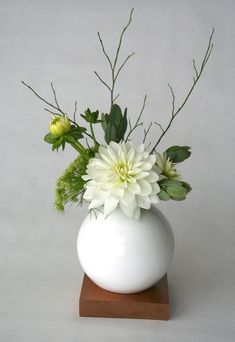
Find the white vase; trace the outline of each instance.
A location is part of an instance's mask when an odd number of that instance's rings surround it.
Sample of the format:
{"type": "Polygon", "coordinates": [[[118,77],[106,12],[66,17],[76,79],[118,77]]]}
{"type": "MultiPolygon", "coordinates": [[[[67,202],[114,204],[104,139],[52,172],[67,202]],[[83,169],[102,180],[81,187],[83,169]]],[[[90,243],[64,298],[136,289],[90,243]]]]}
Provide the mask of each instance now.
{"type": "Polygon", "coordinates": [[[109,291],[124,294],[141,292],[151,287],[163,277],[167,270],[172,258],[174,250],[174,237],[169,223],[160,211],[154,207],[149,210],[142,210],[142,214],[140,220],[132,219],[126,216],[120,209],[116,209],[112,214],[105,219],[102,213],[97,213],[97,216],[88,214],[82,224],[78,235],[77,246],[79,261],[84,271],[92,281],[102,288],[109,291]]]}

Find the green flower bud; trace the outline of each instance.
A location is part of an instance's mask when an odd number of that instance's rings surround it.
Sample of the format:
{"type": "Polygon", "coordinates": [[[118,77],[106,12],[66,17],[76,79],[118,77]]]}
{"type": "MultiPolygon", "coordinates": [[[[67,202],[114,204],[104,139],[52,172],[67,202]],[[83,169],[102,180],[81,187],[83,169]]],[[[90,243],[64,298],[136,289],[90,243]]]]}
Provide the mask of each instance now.
{"type": "Polygon", "coordinates": [[[65,116],[53,116],[53,118],[49,125],[49,129],[52,134],[56,136],[62,136],[62,135],[70,130],[71,126],[70,122],[67,116],[68,115],[63,115],[65,116]]]}

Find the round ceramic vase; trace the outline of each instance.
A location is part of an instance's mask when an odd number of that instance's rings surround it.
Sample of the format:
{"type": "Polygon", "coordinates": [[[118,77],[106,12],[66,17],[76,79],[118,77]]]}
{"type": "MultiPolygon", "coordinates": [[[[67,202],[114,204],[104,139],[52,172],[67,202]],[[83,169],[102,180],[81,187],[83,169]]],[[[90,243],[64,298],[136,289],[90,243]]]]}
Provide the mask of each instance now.
{"type": "Polygon", "coordinates": [[[118,208],[105,219],[102,213],[97,212],[97,216],[88,214],[81,226],[79,231],[77,243],[78,257],[81,265],[84,271],[92,281],[102,288],[108,291],[125,294],[141,292],[151,287],[165,275],[172,258],[174,250],[174,238],[172,230],[168,222],[161,212],[153,206],[150,210],[142,210],[142,214],[139,220],[132,219],[128,217],[118,208]]]}

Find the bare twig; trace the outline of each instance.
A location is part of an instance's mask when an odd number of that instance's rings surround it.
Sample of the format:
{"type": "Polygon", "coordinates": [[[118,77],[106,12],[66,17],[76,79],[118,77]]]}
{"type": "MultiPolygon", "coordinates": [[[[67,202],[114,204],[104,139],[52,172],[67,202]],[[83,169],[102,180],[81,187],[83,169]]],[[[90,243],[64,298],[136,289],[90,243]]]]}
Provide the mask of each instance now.
{"type": "Polygon", "coordinates": [[[60,107],[58,103],[56,92],[52,82],[51,83],[51,87],[53,92],[55,103],[58,109],[60,109],[60,107]]]}
{"type": "Polygon", "coordinates": [[[117,72],[115,78],[115,82],[120,72],[126,63],[135,53],[134,51],[133,53],[132,53],[126,57],[126,58],[119,68],[117,72]]]}
{"type": "Polygon", "coordinates": [[[98,31],[98,36],[102,49],[103,52],[105,56],[108,61],[111,71],[111,85],[109,85],[101,78],[97,72],[95,72],[95,73],[98,78],[102,83],[110,92],[110,96],[111,108],[112,106],[119,95],[115,96],[114,94],[115,86],[116,81],[122,69],[126,63],[134,54],[135,53],[128,55],[116,72],[116,68],[122,43],[123,36],[125,32],[129,26],[132,20],[133,8],[132,9],[130,13],[129,18],[129,19],[127,24],[122,31],[119,40],[115,56],[113,62],[112,61],[110,57],[106,51],[103,41],[99,32],[98,31]]]}
{"type": "Polygon", "coordinates": [[[97,32],[98,36],[103,52],[107,59],[109,63],[111,70],[113,67],[111,60],[106,51],[102,40],[99,31],[98,34],[97,32]]]}
{"type": "MultiPolygon", "coordinates": [[[[52,111],[47,108],[45,108],[43,109],[53,115],[60,116],[64,116],[64,114],[58,113],[52,111]]],[[[70,122],[78,127],[78,124],[74,121],[72,119],[68,118],[70,122]]]]}
{"type": "Polygon", "coordinates": [[[155,124],[160,128],[163,133],[164,131],[164,130],[161,124],[156,122],[153,123],[155,124]]]}
{"type": "Polygon", "coordinates": [[[114,68],[115,68],[118,58],[122,42],[123,37],[125,32],[129,26],[132,20],[132,16],[134,9],[135,8],[132,8],[130,13],[128,22],[126,26],[124,28],[121,34],[119,42],[116,53],[116,56],[114,62],[114,68]]]}
{"type": "Polygon", "coordinates": [[[173,89],[170,85],[169,83],[168,86],[170,89],[172,97],[172,118],[174,116],[175,106],[175,95],[173,89]]]}
{"type": "Polygon", "coordinates": [[[76,118],[77,108],[77,102],[76,100],[74,106],[74,110],[73,119],[74,117],[73,121],[76,122],[76,118]]]}
{"type": "Polygon", "coordinates": [[[119,93],[114,99],[113,102],[117,101],[116,100],[120,95],[119,93]]]}
{"type": "MultiPolygon", "coordinates": [[[[146,102],[147,96],[148,95],[145,95],[142,107],[139,115],[137,119],[135,124],[134,124],[133,128],[130,128],[130,130],[125,140],[125,142],[127,142],[129,138],[129,137],[136,128],[143,125],[143,123],[140,123],[140,120],[144,110],[146,102]]],[[[130,125],[130,122],[129,123],[130,125]]]]}
{"type": "Polygon", "coordinates": [[[95,70],[94,72],[95,74],[98,78],[109,90],[111,93],[111,88],[110,87],[99,75],[95,70]]]}
{"type": "Polygon", "coordinates": [[[175,98],[174,93],[172,88],[168,85],[170,87],[172,98],[172,113],[171,118],[165,130],[162,131],[162,133],[151,151],[152,154],[164,136],[171,126],[172,123],[175,118],[180,112],[187,102],[197,83],[201,76],[210,56],[213,49],[213,45],[212,40],[214,32],[214,27],[210,36],[208,44],[203,60],[199,69],[196,68],[196,63],[194,59],[193,60],[193,67],[196,75],[195,76],[193,80],[193,83],[191,87],[185,97],[182,103],[178,108],[179,109],[175,110],[175,98]]]}
{"type": "MultiPolygon", "coordinates": [[[[56,105],[56,106],[51,103],[43,98],[30,86],[23,81],[21,81],[23,85],[27,87],[31,91],[43,102],[45,103],[50,107],[54,109],[59,112],[55,112],[47,108],[45,108],[43,109],[53,115],[62,116],[66,115],[66,113],[62,111],[58,105],[58,102],[55,94],[56,101],[55,99],[56,105]]],[[[71,119],[67,116],[70,122],[76,126],[77,127],[79,127],[75,120],[75,117],[77,109],[77,101],[75,101],[74,120],[71,119]]],[[[93,139],[93,138],[89,133],[85,132],[83,133],[89,137],[89,138],[93,139]]],[[[51,84],[52,89],[54,89],[52,83],[51,84]]]]}
{"type": "Polygon", "coordinates": [[[42,101],[52,108],[56,109],[58,111],[62,114],[65,115],[65,113],[58,107],[54,105],[40,96],[34,89],[23,81],[21,81],[24,86],[25,86],[31,91],[42,101]]]}
{"type": "Polygon", "coordinates": [[[143,143],[145,143],[146,139],[147,136],[151,128],[153,123],[151,121],[150,123],[147,130],[144,129],[144,136],[143,143]]]}

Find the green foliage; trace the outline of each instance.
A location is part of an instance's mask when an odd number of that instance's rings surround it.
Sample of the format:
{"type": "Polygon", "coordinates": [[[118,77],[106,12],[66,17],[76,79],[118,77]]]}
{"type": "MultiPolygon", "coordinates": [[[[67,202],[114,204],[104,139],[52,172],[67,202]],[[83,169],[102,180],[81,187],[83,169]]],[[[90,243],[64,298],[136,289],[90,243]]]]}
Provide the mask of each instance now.
{"type": "Polygon", "coordinates": [[[158,193],[158,195],[159,199],[165,201],[169,200],[170,198],[170,197],[166,191],[162,190],[158,193]]]}
{"type": "Polygon", "coordinates": [[[190,148],[189,146],[180,146],[176,145],[169,148],[165,151],[167,158],[171,158],[169,159],[174,163],[178,163],[182,162],[187,159],[191,155],[190,148]]]}
{"type": "Polygon", "coordinates": [[[183,181],[174,180],[170,180],[170,179],[165,178],[158,182],[161,190],[158,194],[160,200],[164,200],[165,201],[170,199],[174,200],[179,201],[186,199],[187,194],[191,191],[191,186],[187,183],[183,181]]]}
{"type": "Polygon", "coordinates": [[[123,140],[124,140],[125,133],[127,128],[127,109],[124,110],[124,114],[123,115],[121,109],[117,104],[113,104],[111,108],[110,114],[104,114],[102,115],[103,123],[102,121],[102,126],[105,132],[105,141],[110,144],[110,141],[114,141],[118,143],[123,140]]]}
{"type": "Polygon", "coordinates": [[[83,133],[86,132],[86,128],[84,127],[76,126],[72,125],[70,131],[66,133],[65,133],[61,136],[57,136],[51,133],[46,134],[46,135],[43,140],[52,145],[52,149],[53,151],[56,150],[58,151],[61,146],[63,151],[65,147],[65,143],[73,144],[77,142],[79,139],[83,138],[83,133]]]}
{"type": "MultiPolygon", "coordinates": [[[[81,178],[86,172],[87,165],[89,160],[82,157],[83,156],[78,156],[68,167],[64,172],[62,176],[58,178],[56,182],[55,193],[55,200],[54,204],[56,209],[63,212],[65,206],[68,202],[77,203],[81,205],[83,201],[84,186],[86,182],[81,178]]],[[[94,147],[87,152],[90,157],[94,157],[96,149],[94,147]]]]}
{"type": "Polygon", "coordinates": [[[105,131],[105,141],[108,143],[110,143],[110,141],[116,141],[117,133],[116,127],[113,124],[109,123],[108,123],[106,128],[105,131]]]}
{"type": "Polygon", "coordinates": [[[82,113],[81,116],[85,121],[88,121],[86,122],[94,124],[98,123],[100,123],[103,121],[98,119],[99,115],[99,111],[98,110],[94,112],[90,112],[92,111],[88,108],[83,115],[82,113]]]}

